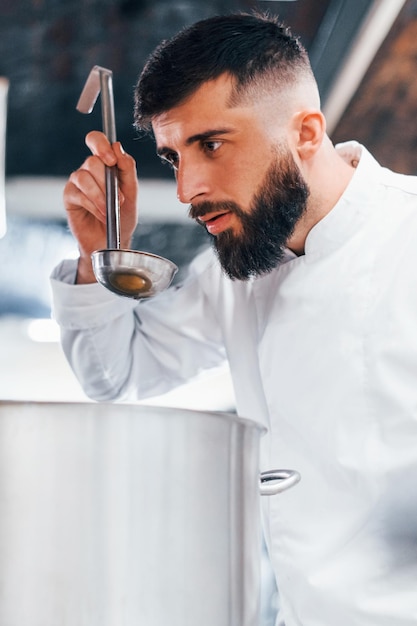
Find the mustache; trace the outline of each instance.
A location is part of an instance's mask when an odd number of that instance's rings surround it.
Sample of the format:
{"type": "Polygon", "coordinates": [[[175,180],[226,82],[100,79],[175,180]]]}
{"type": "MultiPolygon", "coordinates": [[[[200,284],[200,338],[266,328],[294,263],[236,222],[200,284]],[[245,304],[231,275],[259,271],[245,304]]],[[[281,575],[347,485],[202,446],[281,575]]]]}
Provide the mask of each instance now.
{"type": "Polygon", "coordinates": [[[210,213],[225,212],[227,211],[235,214],[239,216],[242,214],[242,209],[235,203],[231,201],[222,201],[216,202],[204,201],[196,205],[191,204],[189,208],[188,216],[194,220],[198,220],[198,218],[201,218],[210,213]]]}

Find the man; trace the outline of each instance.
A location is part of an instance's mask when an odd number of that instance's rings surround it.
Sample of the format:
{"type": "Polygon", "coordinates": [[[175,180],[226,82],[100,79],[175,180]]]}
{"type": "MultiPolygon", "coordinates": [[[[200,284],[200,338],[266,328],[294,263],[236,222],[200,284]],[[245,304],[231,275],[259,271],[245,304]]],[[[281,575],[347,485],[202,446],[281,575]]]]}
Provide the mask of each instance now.
{"type": "Polygon", "coordinates": [[[190,214],[212,234],[215,248],[196,259],[184,284],[141,304],[115,296],[95,283],[89,253],[105,245],[103,163],[119,168],[122,216],[122,247],[128,247],[135,224],[137,183],[134,160],[116,143],[111,147],[101,133],[93,132],[86,138],[93,155],[71,176],[64,193],[69,222],[81,250],[78,265],[66,260],[53,274],[54,313],[61,326],[64,349],[87,394],[98,400],[134,400],[165,391],[227,360],[231,369],[238,414],[264,422],[269,431],[262,448],[262,466],[294,467],[301,472],[302,482],[282,498],[269,499],[265,511],[266,537],[280,593],[280,612],[277,623],[289,626],[414,626],[417,622],[417,299],[415,269],[417,262],[417,180],[384,170],[363,147],[353,142],[335,148],[327,136],[317,88],[305,51],[297,40],[272,18],[234,14],[202,21],[157,48],[146,65],[136,88],[135,121],[138,129],[152,128],[158,153],[175,171],[179,199],[190,206],[190,214]]]}

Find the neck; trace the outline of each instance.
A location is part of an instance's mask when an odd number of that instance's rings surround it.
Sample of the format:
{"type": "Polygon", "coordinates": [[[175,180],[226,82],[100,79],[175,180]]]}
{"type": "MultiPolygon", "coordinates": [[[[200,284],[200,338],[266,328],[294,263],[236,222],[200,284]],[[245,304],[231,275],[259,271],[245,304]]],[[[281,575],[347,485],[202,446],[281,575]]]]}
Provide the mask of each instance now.
{"type": "Polygon", "coordinates": [[[306,211],[301,219],[288,243],[289,249],[299,256],[304,254],[306,238],[311,229],[333,209],[345,191],[354,173],[354,167],[343,160],[338,154],[328,138],[325,139],[319,153],[307,164],[303,164],[302,173],[310,189],[310,195],[306,211]]]}

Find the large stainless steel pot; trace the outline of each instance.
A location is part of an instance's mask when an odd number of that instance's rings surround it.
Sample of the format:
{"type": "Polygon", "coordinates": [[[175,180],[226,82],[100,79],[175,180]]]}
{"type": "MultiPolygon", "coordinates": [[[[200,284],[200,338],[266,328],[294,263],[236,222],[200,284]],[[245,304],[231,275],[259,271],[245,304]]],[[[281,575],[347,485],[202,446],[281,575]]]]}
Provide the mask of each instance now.
{"type": "MultiPolygon", "coordinates": [[[[129,405],[0,402],[0,626],[254,626],[258,624],[260,533],[259,440],[263,429],[254,423],[231,415],[129,405]]],[[[284,471],[265,476],[266,491],[281,490],[297,482],[298,474],[284,471]]]]}

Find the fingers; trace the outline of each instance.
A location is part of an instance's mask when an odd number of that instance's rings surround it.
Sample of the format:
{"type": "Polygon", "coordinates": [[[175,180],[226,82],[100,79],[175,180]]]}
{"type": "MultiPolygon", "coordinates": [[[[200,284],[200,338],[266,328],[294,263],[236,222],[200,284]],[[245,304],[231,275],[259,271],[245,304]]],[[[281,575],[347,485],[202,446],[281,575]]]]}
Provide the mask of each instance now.
{"type": "MultiPolygon", "coordinates": [[[[116,165],[118,169],[119,187],[122,193],[120,199],[121,205],[126,197],[128,203],[136,201],[137,189],[137,180],[136,163],[132,156],[125,152],[120,142],[115,142],[112,146],[106,137],[102,132],[96,131],[91,131],[86,137],[86,143],[93,155],[99,158],[104,165],[111,166],[116,165]]],[[[90,163],[93,164],[96,162],[87,160],[86,164],[88,169],[90,163]]]]}
{"type": "Polygon", "coordinates": [[[105,165],[112,166],[117,164],[117,158],[106,136],[102,132],[96,131],[92,131],[86,135],[85,142],[87,146],[91,151],[93,155],[98,156],[102,160],[105,165]]]}
{"type": "Polygon", "coordinates": [[[123,218],[121,222],[121,240],[128,246],[137,221],[137,195],[138,185],[135,160],[130,155],[126,154],[119,142],[110,145],[104,134],[97,131],[91,131],[86,138],[86,143],[93,154],[84,161],[79,169],[72,173],[64,189],[64,202],[71,230],[78,241],[80,249],[87,255],[91,251],[105,246],[106,224],[106,199],[105,166],[116,166],[119,180],[119,199],[120,205],[123,210],[123,218]]]}
{"type": "Polygon", "coordinates": [[[100,158],[94,156],[88,158],[79,169],[72,173],[64,190],[64,201],[66,208],[70,211],[76,209],[82,208],[96,217],[99,221],[104,222],[106,218],[106,203],[104,173],[104,165],[100,158]]]}
{"type": "Polygon", "coordinates": [[[117,164],[119,183],[119,201],[122,206],[127,196],[131,196],[134,201],[136,200],[137,186],[135,163],[134,159],[125,153],[119,144],[114,144],[114,151],[110,146],[111,158],[100,150],[100,155],[89,156],[79,168],[71,174],[64,192],[64,201],[69,210],[81,207],[90,212],[101,221],[105,220],[106,211],[105,170],[105,165],[117,164]]]}
{"type": "Polygon", "coordinates": [[[119,188],[122,193],[120,200],[121,205],[125,199],[129,205],[131,202],[136,203],[138,187],[136,163],[133,157],[125,152],[120,142],[116,142],[112,147],[114,153],[116,157],[116,162],[118,170],[119,188]]]}
{"type": "Polygon", "coordinates": [[[116,142],[111,145],[106,137],[102,132],[96,131],[92,131],[87,134],[85,141],[92,154],[100,158],[105,165],[110,166],[116,165],[121,172],[131,174],[135,166],[134,158],[125,152],[120,142],[116,142]]]}

